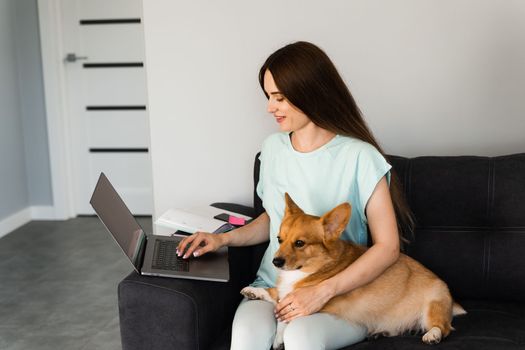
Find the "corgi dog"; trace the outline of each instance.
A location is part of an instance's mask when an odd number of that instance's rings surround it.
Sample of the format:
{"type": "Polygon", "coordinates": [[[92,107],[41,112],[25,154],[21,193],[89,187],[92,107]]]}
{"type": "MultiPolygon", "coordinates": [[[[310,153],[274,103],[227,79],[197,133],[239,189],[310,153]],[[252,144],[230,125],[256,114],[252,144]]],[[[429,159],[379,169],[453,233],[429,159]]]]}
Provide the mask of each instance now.
{"type": "MultiPolygon", "coordinates": [[[[395,336],[411,331],[423,331],[422,342],[429,344],[437,344],[453,330],[451,323],[453,316],[467,313],[462,307],[453,301],[447,285],[434,274],[419,263],[406,255],[401,253],[397,261],[371,282],[344,294],[335,297],[328,301],[319,312],[325,312],[367,328],[369,336],[395,336]]],[[[296,288],[316,285],[344,270],[364,253],[368,249],[350,242],[341,240],[340,236],[348,224],[351,213],[350,203],[343,203],[320,217],[305,214],[286,193],[285,195],[286,207],[279,234],[280,246],[273,259],[273,263],[279,270],[278,280],[275,288],[267,288],[245,287],[240,293],[250,299],[262,299],[275,304],[296,288]]],[[[279,321],[273,345],[274,349],[282,348],[285,323],[279,321]]]]}

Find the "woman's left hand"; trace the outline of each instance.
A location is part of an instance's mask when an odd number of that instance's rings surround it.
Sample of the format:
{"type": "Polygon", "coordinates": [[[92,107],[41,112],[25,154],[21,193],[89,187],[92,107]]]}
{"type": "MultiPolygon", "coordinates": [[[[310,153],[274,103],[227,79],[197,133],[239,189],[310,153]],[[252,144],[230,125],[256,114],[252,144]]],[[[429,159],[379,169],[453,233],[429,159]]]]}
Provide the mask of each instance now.
{"type": "Polygon", "coordinates": [[[310,315],[320,310],[332,297],[332,296],[328,287],[323,285],[312,286],[299,288],[294,291],[289,293],[285,298],[279,301],[274,311],[277,319],[282,322],[289,322],[298,317],[310,315]]]}

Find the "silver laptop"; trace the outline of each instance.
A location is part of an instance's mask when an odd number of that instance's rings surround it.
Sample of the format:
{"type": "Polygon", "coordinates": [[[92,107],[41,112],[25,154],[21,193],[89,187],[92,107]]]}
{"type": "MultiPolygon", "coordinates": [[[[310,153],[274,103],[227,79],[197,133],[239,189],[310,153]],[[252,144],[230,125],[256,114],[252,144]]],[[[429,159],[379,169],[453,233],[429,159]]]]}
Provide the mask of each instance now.
{"type": "Polygon", "coordinates": [[[228,249],[224,247],[215,252],[206,254],[197,258],[182,259],[176,255],[176,248],[183,237],[151,235],[146,234],[129,210],[104,173],[101,173],[90,202],[101,221],[131,262],[138,273],[145,275],[227,282],[229,278],[228,249]]]}

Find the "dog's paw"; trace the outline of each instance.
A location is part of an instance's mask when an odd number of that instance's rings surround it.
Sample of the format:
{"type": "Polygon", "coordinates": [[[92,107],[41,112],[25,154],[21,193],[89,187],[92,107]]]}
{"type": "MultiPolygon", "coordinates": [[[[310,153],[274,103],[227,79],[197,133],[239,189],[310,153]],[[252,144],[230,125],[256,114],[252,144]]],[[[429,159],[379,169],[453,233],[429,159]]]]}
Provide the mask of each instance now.
{"type": "Polygon", "coordinates": [[[260,288],[248,286],[248,287],[243,288],[240,293],[249,299],[254,300],[261,300],[272,301],[272,300],[269,294],[264,288],[260,288]]]}
{"type": "Polygon", "coordinates": [[[273,344],[272,349],[275,350],[279,349],[280,350],[284,349],[284,331],[287,326],[287,324],[283,322],[278,322],[275,336],[273,344]]]}
{"type": "Polygon", "coordinates": [[[427,332],[423,335],[422,340],[424,343],[429,344],[437,344],[441,341],[442,337],[442,333],[439,327],[433,327],[427,332]]]}
{"type": "Polygon", "coordinates": [[[391,336],[389,332],[383,331],[385,332],[382,332],[370,334],[367,337],[368,340],[376,340],[382,337],[389,337],[391,336]]]}
{"type": "Polygon", "coordinates": [[[261,299],[260,296],[260,290],[261,288],[250,287],[246,287],[242,289],[240,293],[247,298],[252,300],[261,299]]]}
{"type": "Polygon", "coordinates": [[[273,350],[284,350],[284,344],[282,343],[278,345],[277,346],[274,342],[274,345],[272,347],[273,350]]]}
{"type": "Polygon", "coordinates": [[[284,343],[282,331],[281,333],[277,332],[273,343],[272,348],[274,350],[283,350],[284,348],[284,343]]]}

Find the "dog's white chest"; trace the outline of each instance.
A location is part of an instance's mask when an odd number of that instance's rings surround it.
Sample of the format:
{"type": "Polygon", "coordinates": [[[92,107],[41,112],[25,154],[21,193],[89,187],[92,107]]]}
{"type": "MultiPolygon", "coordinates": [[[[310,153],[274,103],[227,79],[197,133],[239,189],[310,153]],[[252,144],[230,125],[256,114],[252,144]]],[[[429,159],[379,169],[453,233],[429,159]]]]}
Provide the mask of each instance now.
{"type": "Polygon", "coordinates": [[[279,300],[285,297],[289,293],[293,290],[293,287],[296,282],[304,278],[310,274],[303,272],[299,270],[294,270],[292,271],[279,271],[279,282],[277,286],[279,296],[279,300]]]}

